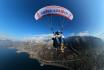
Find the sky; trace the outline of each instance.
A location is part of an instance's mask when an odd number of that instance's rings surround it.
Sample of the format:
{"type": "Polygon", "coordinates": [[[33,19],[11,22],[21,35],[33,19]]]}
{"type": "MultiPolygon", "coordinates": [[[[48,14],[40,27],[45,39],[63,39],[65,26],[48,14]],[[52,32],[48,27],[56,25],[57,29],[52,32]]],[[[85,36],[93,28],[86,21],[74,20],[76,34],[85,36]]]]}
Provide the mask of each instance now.
{"type": "MultiPolygon", "coordinates": [[[[45,24],[47,23],[51,24],[46,20],[48,19],[43,19],[39,21],[36,21],[34,18],[34,14],[41,8],[50,5],[54,5],[61,6],[66,8],[72,12],[74,16],[74,19],[66,24],[68,25],[66,26],[64,26],[64,33],[66,36],[70,34],[71,33],[90,32],[88,33],[100,33],[98,34],[104,33],[104,0],[0,0],[0,34],[4,34],[10,36],[16,37],[17,38],[21,38],[25,36],[28,36],[42,34],[51,34],[52,32],[48,26],[45,24]]],[[[55,20],[54,23],[56,23],[55,20]]],[[[42,17],[45,18],[47,17],[42,17]]]]}

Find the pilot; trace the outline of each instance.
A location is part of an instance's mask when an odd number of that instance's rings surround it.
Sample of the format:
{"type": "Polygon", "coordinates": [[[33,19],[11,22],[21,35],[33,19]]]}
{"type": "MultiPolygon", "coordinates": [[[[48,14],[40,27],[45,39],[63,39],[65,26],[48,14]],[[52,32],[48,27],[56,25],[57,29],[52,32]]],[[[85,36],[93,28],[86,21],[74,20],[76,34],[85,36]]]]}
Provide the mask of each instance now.
{"type": "Polygon", "coordinates": [[[64,42],[64,37],[62,33],[63,32],[57,31],[54,33],[53,34],[53,38],[52,36],[53,43],[53,47],[57,49],[55,50],[61,49],[61,46],[64,42]]]}

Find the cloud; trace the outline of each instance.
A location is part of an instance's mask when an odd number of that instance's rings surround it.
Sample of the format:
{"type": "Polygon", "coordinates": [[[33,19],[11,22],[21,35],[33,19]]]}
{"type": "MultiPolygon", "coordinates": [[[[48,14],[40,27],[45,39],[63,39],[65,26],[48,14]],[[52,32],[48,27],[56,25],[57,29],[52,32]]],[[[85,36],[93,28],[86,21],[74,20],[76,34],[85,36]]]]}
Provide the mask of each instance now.
{"type": "Polygon", "coordinates": [[[69,36],[89,36],[91,34],[87,31],[83,31],[85,32],[74,33],[70,33],[69,36]]]}
{"type": "Polygon", "coordinates": [[[11,36],[9,35],[4,33],[0,33],[0,40],[6,40],[17,41],[21,41],[21,39],[15,38],[17,37],[11,36]]]}
{"type": "Polygon", "coordinates": [[[87,31],[83,32],[81,32],[76,35],[80,36],[89,36],[91,34],[87,31]]]}
{"type": "Polygon", "coordinates": [[[83,31],[85,32],[74,33],[70,33],[69,36],[93,36],[101,39],[104,40],[104,33],[90,33],[87,31],[83,31]]]}
{"type": "Polygon", "coordinates": [[[28,37],[24,37],[24,40],[29,40],[38,39],[42,39],[46,38],[44,39],[52,37],[52,34],[41,34],[39,35],[33,35],[28,37]]]}
{"type": "Polygon", "coordinates": [[[9,40],[13,39],[13,38],[5,34],[0,34],[0,40],[9,40]]]}
{"type": "Polygon", "coordinates": [[[46,44],[46,43],[51,41],[52,34],[42,34],[38,35],[34,35],[29,37],[24,37],[23,41],[28,42],[35,43],[36,44],[41,43],[42,44],[46,44]]]}
{"type": "Polygon", "coordinates": [[[104,33],[98,35],[97,33],[96,37],[101,38],[103,41],[104,39],[104,33]]]}
{"type": "MultiPolygon", "coordinates": [[[[32,44],[43,44],[52,43],[52,40],[51,39],[53,34],[42,34],[38,35],[33,35],[28,37],[24,37],[23,41],[24,40],[26,42],[30,42],[32,44]]],[[[88,31],[84,31],[86,32],[73,33],[70,34],[70,36],[89,36],[90,35],[88,31]]]]}

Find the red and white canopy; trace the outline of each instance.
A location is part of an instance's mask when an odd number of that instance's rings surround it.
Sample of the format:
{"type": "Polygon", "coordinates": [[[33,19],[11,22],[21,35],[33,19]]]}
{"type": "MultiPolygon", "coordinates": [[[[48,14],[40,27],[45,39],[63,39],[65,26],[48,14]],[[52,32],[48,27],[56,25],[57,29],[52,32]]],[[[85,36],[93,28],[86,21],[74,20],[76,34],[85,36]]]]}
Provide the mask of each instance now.
{"type": "Polygon", "coordinates": [[[73,18],[73,15],[70,11],[65,8],[60,6],[56,6],[52,5],[53,6],[47,6],[40,9],[36,12],[34,17],[37,21],[38,20],[44,16],[45,15],[57,15],[62,16],[70,20],[74,19],[73,18]]]}

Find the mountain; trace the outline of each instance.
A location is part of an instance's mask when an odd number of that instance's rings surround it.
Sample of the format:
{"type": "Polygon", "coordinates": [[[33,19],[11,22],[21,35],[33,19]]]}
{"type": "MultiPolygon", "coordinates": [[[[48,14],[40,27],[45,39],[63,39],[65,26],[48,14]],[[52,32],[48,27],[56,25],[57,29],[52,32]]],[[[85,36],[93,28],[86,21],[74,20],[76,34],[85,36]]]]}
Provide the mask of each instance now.
{"type": "MultiPolygon", "coordinates": [[[[102,49],[104,46],[104,41],[99,38],[91,36],[71,36],[73,37],[69,37],[65,39],[65,45],[70,49],[75,49],[79,52],[83,51],[87,51],[91,49],[93,50],[96,49],[96,51],[100,50],[100,51],[104,49],[102,49]]],[[[97,53],[99,53],[98,51],[97,53]]]]}
{"type": "Polygon", "coordinates": [[[64,44],[66,48],[65,47],[64,53],[59,52],[61,51],[56,51],[52,46],[51,49],[48,49],[49,46],[45,45],[42,47],[40,49],[37,54],[38,54],[38,57],[40,61],[42,64],[51,65],[63,67],[73,70],[103,70],[104,66],[103,62],[104,63],[103,59],[104,61],[104,53],[103,55],[104,49],[104,42],[99,38],[91,36],[71,36],[73,37],[69,37],[65,38],[65,44],[64,44]]]}
{"type": "Polygon", "coordinates": [[[30,56],[30,58],[37,59],[42,65],[46,64],[47,65],[51,65],[56,66],[63,67],[67,68],[71,70],[103,70],[104,68],[104,41],[101,39],[96,37],[90,36],[72,36],[65,38],[64,47],[65,45],[64,53],[60,52],[60,50],[56,51],[56,49],[52,47],[52,42],[51,38],[50,38],[46,36],[44,37],[36,37],[24,40],[20,40],[4,39],[0,39],[0,47],[13,47],[21,51],[28,53],[30,56]]]}

